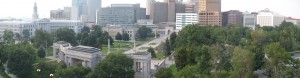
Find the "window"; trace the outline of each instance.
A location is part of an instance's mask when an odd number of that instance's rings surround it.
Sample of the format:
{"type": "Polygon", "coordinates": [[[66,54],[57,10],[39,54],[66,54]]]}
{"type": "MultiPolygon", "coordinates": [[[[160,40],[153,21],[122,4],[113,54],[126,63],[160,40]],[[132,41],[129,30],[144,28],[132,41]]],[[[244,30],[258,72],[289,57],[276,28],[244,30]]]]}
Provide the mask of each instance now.
{"type": "Polygon", "coordinates": [[[141,72],[141,63],[140,62],[136,62],[136,72],[141,72]]]}

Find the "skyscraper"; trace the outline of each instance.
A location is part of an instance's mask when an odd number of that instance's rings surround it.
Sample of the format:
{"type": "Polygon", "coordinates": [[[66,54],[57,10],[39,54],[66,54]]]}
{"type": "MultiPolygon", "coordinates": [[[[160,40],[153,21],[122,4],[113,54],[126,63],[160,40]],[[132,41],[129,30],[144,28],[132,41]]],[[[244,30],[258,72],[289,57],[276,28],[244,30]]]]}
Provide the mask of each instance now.
{"type": "Polygon", "coordinates": [[[32,19],[35,20],[39,18],[39,16],[37,10],[37,5],[35,1],[33,10],[32,19]]]}
{"type": "Polygon", "coordinates": [[[87,0],[87,11],[88,9],[87,17],[87,21],[90,22],[95,22],[96,20],[96,11],[100,9],[101,7],[101,0],[87,0]]]}
{"type": "Polygon", "coordinates": [[[72,0],[71,16],[71,19],[74,20],[79,20],[85,15],[87,15],[87,8],[86,10],[87,6],[87,1],[85,0],[72,0]]]}
{"type": "Polygon", "coordinates": [[[151,10],[151,6],[153,6],[153,2],[154,4],[155,0],[147,0],[146,7],[146,15],[150,15],[151,10]]]}
{"type": "Polygon", "coordinates": [[[198,10],[199,16],[199,24],[202,25],[214,25],[212,26],[218,25],[216,26],[221,26],[222,21],[221,18],[222,18],[221,15],[221,0],[199,0],[199,5],[197,6],[199,6],[198,10]]]}
{"type": "Polygon", "coordinates": [[[243,23],[243,13],[238,10],[229,10],[231,11],[223,12],[222,15],[222,26],[235,25],[242,25],[243,23]]]}
{"type": "Polygon", "coordinates": [[[153,21],[153,23],[167,22],[168,20],[168,3],[164,2],[155,2],[154,2],[152,7],[151,5],[150,19],[154,20],[153,21]]]}
{"type": "Polygon", "coordinates": [[[176,1],[174,0],[168,0],[168,22],[176,22],[175,18],[176,16],[176,1]]]}

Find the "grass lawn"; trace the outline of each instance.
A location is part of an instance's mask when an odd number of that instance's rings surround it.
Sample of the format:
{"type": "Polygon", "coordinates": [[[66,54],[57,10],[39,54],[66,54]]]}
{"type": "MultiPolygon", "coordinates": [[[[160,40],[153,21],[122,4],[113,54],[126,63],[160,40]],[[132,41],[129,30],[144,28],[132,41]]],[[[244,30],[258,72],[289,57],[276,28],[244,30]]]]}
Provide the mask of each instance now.
{"type": "MultiPolygon", "coordinates": [[[[128,50],[120,49],[121,50],[111,48],[111,50],[110,48],[111,53],[122,53],[128,50]]],[[[102,50],[102,54],[107,54],[108,50],[108,48],[107,47],[103,47],[102,50]]]]}
{"type": "Polygon", "coordinates": [[[162,60],[163,58],[163,52],[157,52],[156,55],[156,60],[162,60]]]}
{"type": "Polygon", "coordinates": [[[52,47],[48,47],[46,53],[46,57],[51,56],[53,56],[53,48],[52,47]]]}
{"type": "Polygon", "coordinates": [[[130,42],[121,41],[117,41],[113,43],[115,44],[111,47],[114,48],[119,48],[120,45],[120,48],[133,48],[134,43],[130,42]]]}
{"type": "Polygon", "coordinates": [[[154,37],[150,37],[152,38],[142,39],[144,40],[140,39],[135,42],[137,42],[137,46],[139,46],[139,45],[147,43],[155,39],[154,37]]]}

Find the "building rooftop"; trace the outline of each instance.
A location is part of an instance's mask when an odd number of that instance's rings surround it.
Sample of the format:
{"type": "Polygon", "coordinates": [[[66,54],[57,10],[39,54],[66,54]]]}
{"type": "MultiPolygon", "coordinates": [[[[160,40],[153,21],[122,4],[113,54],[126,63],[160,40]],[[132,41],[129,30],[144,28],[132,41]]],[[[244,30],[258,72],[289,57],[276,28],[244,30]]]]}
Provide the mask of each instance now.
{"type": "Polygon", "coordinates": [[[85,46],[75,46],[77,47],[73,47],[68,50],[70,50],[82,52],[91,53],[99,52],[102,50],[97,48],[85,46]]]}

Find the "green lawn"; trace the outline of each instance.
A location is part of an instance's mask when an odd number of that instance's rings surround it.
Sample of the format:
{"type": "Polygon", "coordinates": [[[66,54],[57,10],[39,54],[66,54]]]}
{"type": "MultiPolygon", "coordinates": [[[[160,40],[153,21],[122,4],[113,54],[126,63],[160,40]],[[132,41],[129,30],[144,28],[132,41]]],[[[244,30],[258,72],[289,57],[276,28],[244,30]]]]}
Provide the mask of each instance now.
{"type": "Polygon", "coordinates": [[[51,47],[49,47],[47,48],[46,57],[49,56],[53,56],[53,48],[51,47]]]}
{"type": "MultiPolygon", "coordinates": [[[[130,49],[132,49],[134,44],[131,42],[119,41],[115,41],[113,46],[111,46],[111,50],[110,48],[111,53],[122,53],[130,49]]],[[[104,45],[102,49],[102,53],[105,54],[107,54],[108,50],[108,46],[106,45],[104,45]]]]}
{"type": "MultiPolygon", "coordinates": [[[[128,50],[120,49],[114,49],[112,48],[110,49],[111,53],[122,53],[128,50]]],[[[103,47],[102,50],[102,54],[107,54],[108,50],[108,48],[107,47],[103,47]]]]}
{"type": "Polygon", "coordinates": [[[156,55],[156,59],[158,60],[162,60],[163,58],[163,52],[157,52],[156,55]]]}

